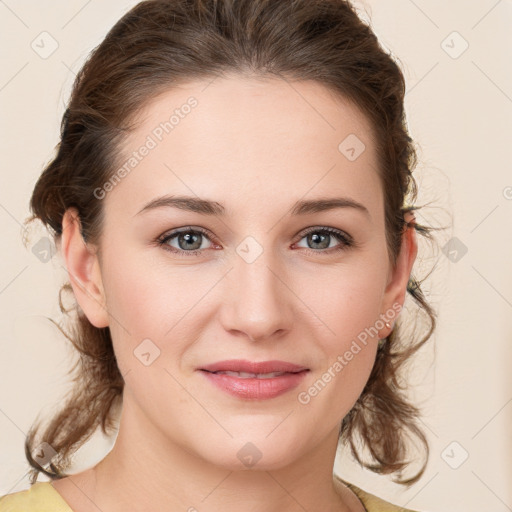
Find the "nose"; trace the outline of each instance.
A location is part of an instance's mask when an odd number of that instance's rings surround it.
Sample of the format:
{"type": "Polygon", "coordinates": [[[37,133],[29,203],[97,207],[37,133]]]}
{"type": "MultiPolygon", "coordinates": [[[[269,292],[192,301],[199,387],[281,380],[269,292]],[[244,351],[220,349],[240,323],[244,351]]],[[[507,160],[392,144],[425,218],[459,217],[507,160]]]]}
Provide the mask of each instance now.
{"type": "Polygon", "coordinates": [[[233,335],[245,336],[252,342],[274,339],[281,336],[290,331],[293,321],[294,295],[283,268],[270,255],[271,251],[264,251],[254,262],[248,263],[242,258],[236,256],[234,260],[234,268],[227,274],[223,292],[226,298],[223,302],[222,308],[221,319],[224,329],[233,335]]]}

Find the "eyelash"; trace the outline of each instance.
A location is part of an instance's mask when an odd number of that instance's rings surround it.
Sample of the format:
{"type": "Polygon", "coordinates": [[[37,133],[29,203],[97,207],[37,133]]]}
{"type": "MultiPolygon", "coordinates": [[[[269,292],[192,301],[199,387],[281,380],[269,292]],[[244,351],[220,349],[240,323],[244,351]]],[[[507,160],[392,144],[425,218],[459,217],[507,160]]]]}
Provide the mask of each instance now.
{"type": "MultiPolygon", "coordinates": [[[[358,246],[350,235],[334,228],[326,227],[314,227],[302,233],[300,237],[297,241],[298,242],[311,233],[327,233],[334,236],[338,241],[343,242],[338,246],[322,250],[318,250],[306,248],[302,248],[309,254],[318,254],[320,253],[329,255],[337,252],[346,250],[350,248],[358,246]]],[[[182,229],[166,233],[157,238],[156,243],[164,249],[176,254],[184,254],[188,256],[199,256],[204,249],[186,251],[169,246],[167,242],[182,233],[200,233],[205,236],[211,241],[215,241],[208,231],[200,227],[194,228],[190,226],[182,229]]]]}

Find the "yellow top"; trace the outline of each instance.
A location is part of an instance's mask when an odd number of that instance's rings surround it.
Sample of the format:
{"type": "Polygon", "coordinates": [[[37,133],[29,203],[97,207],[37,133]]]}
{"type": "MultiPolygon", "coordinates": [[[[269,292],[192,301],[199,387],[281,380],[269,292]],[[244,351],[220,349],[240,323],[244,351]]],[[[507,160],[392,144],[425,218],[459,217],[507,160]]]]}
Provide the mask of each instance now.
{"type": "Polygon", "coordinates": [[[46,482],[35,482],[29,489],[5,495],[0,498],[0,512],[73,512],[69,506],[49,481],[46,482]]]}
{"type": "MultiPolygon", "coordinates": [[[[336,478],[341,481],[355,493],[362,503],[367,512],[418,512],[394,505],[382,499],[359,488],[335,475],[336,478]]],[[[1,498],[0,501],[0,512],[3,512],[1,508],[1,498]]]]}
{"type": "MultiPolygon", "coordinates": [[[[36,482],[28,489],[5,495],[0,497],[0,512],[73,512],[71,508],[49,481],[45,482],[36,482]]],[[[338,477],[336,477],[348,486],[359,498],[367,512],[415,512],[391,504],[349,483],[338,477]]]]}

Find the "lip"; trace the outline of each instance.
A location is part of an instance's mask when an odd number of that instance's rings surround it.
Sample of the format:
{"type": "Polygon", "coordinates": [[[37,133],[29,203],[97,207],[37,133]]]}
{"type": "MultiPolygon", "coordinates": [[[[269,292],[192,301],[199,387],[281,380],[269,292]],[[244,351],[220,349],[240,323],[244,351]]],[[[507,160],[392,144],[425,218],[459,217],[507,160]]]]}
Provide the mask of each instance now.
{"type": "Polygon", "coordinates": [[[198,369],[207,378],[209,382],[230,395],[238,398],[252,400],[262,400],[274,398],[287,392],[298,386],[308,372],[309,368],[283,361],[275,361],[252,362],[244,360],[228,360],[214,363],[198,369]],[[283,375],[267,378],[246,378],[230,375],[212,373],[219,371],[245,372],[257,374],[279,372],[284,372],[283,375]]]}
{"type": "Polygon", "coordinates": [[[216,362],[200,368],[201,370],[205,370],[210,372],[223,371],[230,371],[254,373],[290,372],[298,372],[309,369],[308,368],[287,362],[278,360],[255,362],[244,360],[237,360],[233,359],[216,362]]]}

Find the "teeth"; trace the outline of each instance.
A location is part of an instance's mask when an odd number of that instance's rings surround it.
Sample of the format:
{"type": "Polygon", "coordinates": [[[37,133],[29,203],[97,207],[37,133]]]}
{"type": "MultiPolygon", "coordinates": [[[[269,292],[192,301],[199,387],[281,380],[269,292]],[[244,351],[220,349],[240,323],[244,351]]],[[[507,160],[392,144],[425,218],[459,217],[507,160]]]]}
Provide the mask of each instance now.
{"type": "Polygon", "coordinates": [[[219,374],[223,374],[237,377],[242,378],[250,378],[267,379],[277,377],[285,374],[287,372],[276,372],[260,374],[251,373],[245,372],[223,371],[213,372],[219,374]]]}

